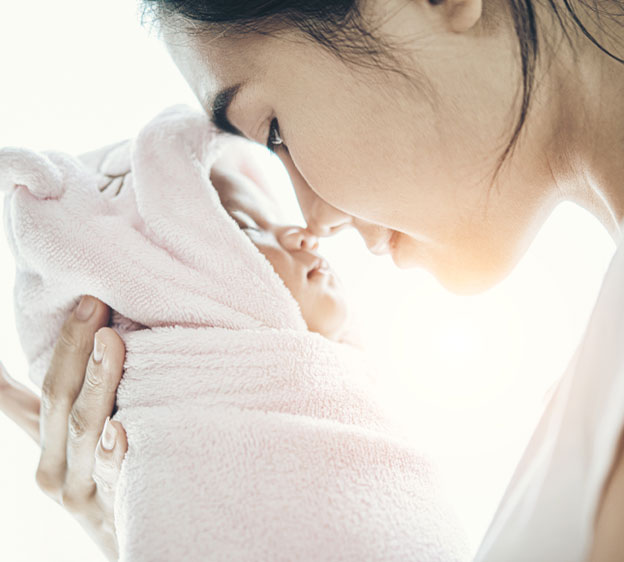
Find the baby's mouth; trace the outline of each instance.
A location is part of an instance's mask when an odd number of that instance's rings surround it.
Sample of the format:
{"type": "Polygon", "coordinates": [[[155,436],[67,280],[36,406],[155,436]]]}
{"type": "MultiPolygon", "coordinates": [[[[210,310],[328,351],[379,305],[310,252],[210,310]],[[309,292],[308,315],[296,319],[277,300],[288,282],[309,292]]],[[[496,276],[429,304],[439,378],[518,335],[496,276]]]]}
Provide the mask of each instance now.
{"type": "Polygon", "coordinates": [[[329,265],[325,259],[319,257],[314,263],[310,269],[308,270],[307,277],[309,279],[318,275],[331,275],[332,271],[329,265]]]}

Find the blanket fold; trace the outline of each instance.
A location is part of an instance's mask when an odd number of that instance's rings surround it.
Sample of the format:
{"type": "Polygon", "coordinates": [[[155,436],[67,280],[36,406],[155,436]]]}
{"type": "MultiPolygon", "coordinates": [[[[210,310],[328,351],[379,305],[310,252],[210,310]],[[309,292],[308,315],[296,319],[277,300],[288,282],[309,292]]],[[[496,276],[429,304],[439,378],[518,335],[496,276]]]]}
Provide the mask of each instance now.
{"type": "Polygon", "coordinates": [[[120,419],[133,439],[125,464],[117,506],[120,543],[126,545],[127,560],[148,560],[157,551],[159,560],[404,560],[461,560],[463,554],[449,513],[441,500],[435,476],[426,458],[393,437],[391,425],[375,402],[361,355],[314,334],[284,331],[257,331],[251,344],[248,332],[214,329],[160,328],[149,333],[135,332],[125,338],[132,352],[119,393],[120,419]],[[175,512],[175,525],[160,525],[158,534],[151,529],[155,521],[167,522],[175,512]],[[165,351],[154,354],[154,340],[165,351]]]}

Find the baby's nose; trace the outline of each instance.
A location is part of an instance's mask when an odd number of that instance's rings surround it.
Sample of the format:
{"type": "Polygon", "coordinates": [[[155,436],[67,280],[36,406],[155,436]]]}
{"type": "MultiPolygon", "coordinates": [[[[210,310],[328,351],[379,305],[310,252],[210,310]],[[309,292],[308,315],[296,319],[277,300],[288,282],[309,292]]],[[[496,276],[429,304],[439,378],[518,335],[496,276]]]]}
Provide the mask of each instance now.
{"type": "Polygon", "coordinates": [[[287,227],[279,234],[280,242],[285,249],[292,250],[314,250],[318,248],[319,242],[317,237],[301,227],[287,227]]]}

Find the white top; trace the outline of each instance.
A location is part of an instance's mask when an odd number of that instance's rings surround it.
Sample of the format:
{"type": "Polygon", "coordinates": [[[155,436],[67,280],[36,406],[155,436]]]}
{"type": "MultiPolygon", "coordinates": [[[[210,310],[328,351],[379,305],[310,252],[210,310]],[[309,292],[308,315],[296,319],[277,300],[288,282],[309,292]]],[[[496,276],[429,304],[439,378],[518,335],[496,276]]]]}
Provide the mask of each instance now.
{"type": "Polygon", "coordinates": [[[603,485],[611,467],[624,421],[624,243],[620,243],[608,270],[596,305],[582,342],[550,402],[519,464],[475,559],[476,562],[579,562],[586,559],[591,546],[594,520],[603,485]]]}

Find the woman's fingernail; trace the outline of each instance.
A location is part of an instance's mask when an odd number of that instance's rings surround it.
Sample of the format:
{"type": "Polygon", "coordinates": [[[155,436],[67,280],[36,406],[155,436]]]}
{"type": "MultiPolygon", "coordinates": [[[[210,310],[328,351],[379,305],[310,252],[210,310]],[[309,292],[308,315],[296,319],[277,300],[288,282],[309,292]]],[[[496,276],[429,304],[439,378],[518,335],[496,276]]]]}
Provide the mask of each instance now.
{"type": "Polygon", "coordinates": [[[94,342],[93,359],[95,363],[101,363],[106,349],[106,345],[102,342],[101,342],[96,333],[94,338],[94,342]]]}
{"type": "Polygon", "coordinates": [[[115,428],[110,421],[110,417],[107,417],[105,422],[103,431],[101,439],[101,444],[103,449],[107,451],[111,451],[114,449],[117,432],[115,428]]]}
{"type": "Polygon", "coordinates": [[[94,298],[89,296],[83,296],[76,310],[76,317],[80,320],[85,321],[89,319],[93,313],[96,306],[96,302],[94,298]]]}

